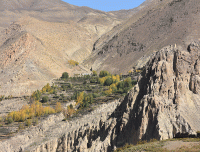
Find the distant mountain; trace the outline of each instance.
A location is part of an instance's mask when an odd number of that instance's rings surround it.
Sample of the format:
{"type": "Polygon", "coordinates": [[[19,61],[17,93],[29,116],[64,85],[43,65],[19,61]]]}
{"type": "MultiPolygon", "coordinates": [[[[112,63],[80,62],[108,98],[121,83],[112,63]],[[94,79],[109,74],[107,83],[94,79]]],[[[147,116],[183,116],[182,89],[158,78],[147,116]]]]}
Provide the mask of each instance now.
{"type": "Polygon", "coordinates": [[[72,59],[77,61],[80,63],[91,54],[94,42],[104,34],[111,30],[115,26],[127,20],[126,14],[122,13],[105,12],[85,7],[80,7],[69,4],[59,0],[2,0],[0,3],[0,32],[1,30],[0,39],[0,53],[1,57],[0,62],[0,95],[20,95],[31,94],[34,90],[39,89],[54,78],[57,78],[61,76],[62,72],[67,71],[72,77],[74,72],[80,72],[88,73],[87,69],[81,66],[75,67],[69,67],[68,60],[72,59]]]}
{"type": "Polygon", "coordinates": [[[92,55],[86,60],[84,62],[85,65],[99,71],[105,69],[106,69],[114,73],[127,73],[127,71],[131,70],[133,66],[142,67],[147,60],[149,55],[153,52],[158,50],[168,45],[178,45],[186,47],[192,40],[200,39],[199,27],[200,27],[199,17],[199,13],[200,1],[192,0],[155,0],[153,1],[148,1],[147,0],[148,4],[146,8],[139,11],[134,15],[126,22],[116,27],[111,31],[103,36],[94,44],[93,51],[92,55]]]}

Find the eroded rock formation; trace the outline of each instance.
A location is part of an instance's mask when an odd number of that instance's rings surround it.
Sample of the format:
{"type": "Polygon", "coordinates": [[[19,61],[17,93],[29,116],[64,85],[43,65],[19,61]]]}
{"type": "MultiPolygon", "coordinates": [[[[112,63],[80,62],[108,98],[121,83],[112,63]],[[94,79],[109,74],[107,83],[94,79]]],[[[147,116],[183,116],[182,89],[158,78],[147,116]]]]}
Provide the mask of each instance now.
{"type": "Polygon", "coordinates": [[[128,95],[123,100],[111,103],[104,105],[89,115],[84,116],[83,118],[66,124],[57,122],[53,129],[49,128],[43,132],[40,131],[37,136],[28,136],[26,140],[32,143],[21,146],[13,146],[11,142],[26,136],[21,136],[15,137],[3,143],[4,147],[8,145],[14,149],[11,150],[22,151],[45,152],[50,151],[54,152],[59,151],[65,151],[69,152],[73,151],[96,152],[102,152],[111,151],[118,147],[122,146],[126,143],[134,144],[141,140],[149,140],[154,138],[160,140],[172,138],[177,134],[185,133],[194,134],[200,129],[200,72],[200,47],[198,43],[192,42],[185,51],[182,47],[170,46],[166,47],[152,55],[143,72],[136,86],[129,91],[128,95]]]}
{"type": "MultiPolygon", "coordinates": [[[[98,131],[92,133],[95,138],[91,138],[91,130],[85,130],[85,136],[81,140],[78,151],[109,151],[113,150],[117,147],[123,146],[126,143],[130,143],[134,144],[141,140],[149,140],[154,138],[160,140],[172,138],[178,133],[184,133],[195,134],[200,127],[200,105],[200,72],[199,74],[200,66],[200,51],[199,44],[194,42],[188,46],[187,50],[180,48],[176,48],[176,46],[169,46],[154,54],[148,62],[142,75],[138,83],[129,93],[122,102],[115,110],[108,120],[99,122],[101,127],[99,128],[100,132],[100,135],[98,131]]],[[[64,146],[67,140],[63,140],[60,145],[64,146]]],[[[65,135],[60,139],[67,139],[65,135]]],[[[61,149],[58,151],[62,151],[62,147],[61,149]]]]}

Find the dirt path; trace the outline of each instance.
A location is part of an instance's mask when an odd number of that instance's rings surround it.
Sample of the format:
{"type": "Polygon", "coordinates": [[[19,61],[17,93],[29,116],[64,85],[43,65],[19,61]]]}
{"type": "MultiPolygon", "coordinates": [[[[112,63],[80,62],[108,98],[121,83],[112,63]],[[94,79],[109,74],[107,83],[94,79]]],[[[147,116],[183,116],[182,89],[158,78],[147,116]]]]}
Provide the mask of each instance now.
{"type": "Polygon", "coordinates": [[[195,146],[199,144],[200,144],[200,142],[191,142],[177,141],[168,141],[164,144],[166,145],[162,147],[165,148],[167,148],[165,149],[172,151],[170,150],[175,150],[181,148],[182,147],[186,147],[191,148],[189,147],[195,146]]]}

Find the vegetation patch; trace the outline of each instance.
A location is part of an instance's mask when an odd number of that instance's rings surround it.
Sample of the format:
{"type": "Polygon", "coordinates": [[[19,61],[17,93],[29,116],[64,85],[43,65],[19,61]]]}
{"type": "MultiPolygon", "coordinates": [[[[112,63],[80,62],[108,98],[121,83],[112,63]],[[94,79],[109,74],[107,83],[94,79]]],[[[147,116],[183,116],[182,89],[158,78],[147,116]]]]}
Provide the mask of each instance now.
{"type": "Polygon", "coordinates": [[[76,61],[72,60],[68,60],[68,63],[73,66],[78,66],[80,64],[76,61]]]}

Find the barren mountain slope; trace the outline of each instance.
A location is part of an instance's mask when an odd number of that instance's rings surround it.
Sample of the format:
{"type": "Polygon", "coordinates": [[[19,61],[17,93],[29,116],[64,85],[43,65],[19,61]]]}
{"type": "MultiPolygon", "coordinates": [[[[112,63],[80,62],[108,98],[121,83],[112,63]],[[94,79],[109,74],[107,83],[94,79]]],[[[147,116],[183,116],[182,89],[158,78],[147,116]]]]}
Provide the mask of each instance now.
{"type": "Polygon", "coordinates": [[[72,69],[67,63],[70,58],[80,62],[88,56],[91,52],[95,41],[103,34],[111,30],[115,26],[123,21],[123,19],[117,15],[109,12],[108,13],[96,10],[86,7],[79,7],[71,5],[60,0],[55,1],[51,0],[33,1],[34,0],[22,1],[13,0],[9,1],[0,1],[0,21],[1,19],[0,28],[1,32],[0,39],[0,52],[1,56],[0,63],[0,77],[1,81],[0,94],[5,95],[11,94],[15,96],[29,94],[34,90],[38,89],[54,78],[60,77],[62,72],[66,71],[73,75],[74,70],[85,72],[88,72],[81,66],[72,69]]]}
{"type": "Polygon", "coordinates": [[[190,41],[195,39],[199,39],[200,36],[198,31],[200,26],[199,17],[200,16],[199,12],[200,2],[195,0],[164,0],[160,1],[157,0],[150,2],[154,5],[150,5],[144,9],[135,14],[129,21],[124,24],[120,25],[114,32],[110,32],[108,37],[103,36],[95,43],[94,50],[93,54],[83,63],[89,67],[93,66],[93,69],[98,70],[106,69],[114,73],[124,73],[132,69],[133,66],[140,61],[138,65],[142,66],[147,60],[146,57],[150,55],[153,52],[158,50],[167,45],[175,44],[185,46],[187,46],[190,41]]]}

